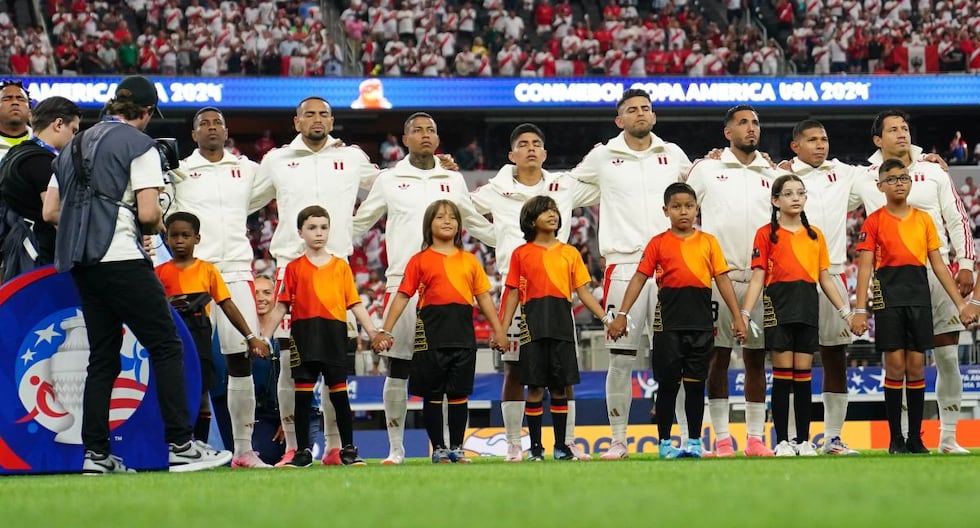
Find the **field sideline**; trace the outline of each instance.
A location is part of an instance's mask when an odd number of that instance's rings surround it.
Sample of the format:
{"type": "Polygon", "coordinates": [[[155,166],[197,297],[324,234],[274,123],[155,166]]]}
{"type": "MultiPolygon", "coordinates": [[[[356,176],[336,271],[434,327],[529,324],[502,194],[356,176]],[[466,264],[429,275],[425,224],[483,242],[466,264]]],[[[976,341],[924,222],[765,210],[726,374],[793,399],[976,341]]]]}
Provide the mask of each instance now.
{"type": "Polygon", "coordinates": [[[321,526],[368,528],[394,526],[462,527],[647,526],[823,526],[978,526],[980,456],[891,456],[879,451],[855,457],[820,457],[813,459],[658,460],[649,455],[636,455],[629,461],[556,462],[508,464],[497,458],[484,458],[471,465],[434,465],[423,459],[412,460],[403,467],[382,467],[373,459],[367,468],[314,468],[293,470],[243,471],[222,468],[214,471],[176,475],[157,473],[87,477],[73,475],[0,477],[0,520],[8,527],[172,526],[181,528],[227,526],[321,526]]]}

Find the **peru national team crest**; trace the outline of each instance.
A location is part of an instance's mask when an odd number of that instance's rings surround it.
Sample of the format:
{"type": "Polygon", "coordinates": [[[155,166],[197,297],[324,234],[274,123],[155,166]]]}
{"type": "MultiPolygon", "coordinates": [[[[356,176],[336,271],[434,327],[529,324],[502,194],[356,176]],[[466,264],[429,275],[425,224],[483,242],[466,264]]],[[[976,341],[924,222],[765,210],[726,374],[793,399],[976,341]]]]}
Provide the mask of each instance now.
{"type": "MultiPolygon", "coordinates": [[[[0,474],[80,472],[84,450],[81,437],[82,403],[89,356],[89,342],[77,292],[68,274],[56,274],[50,266],[25,274],[0,287],[0,320],[4,321],[4,329],[0,338],[0,474]]],[[[113,386],[109,413],[110,439],[114,453],[124,458],[128,466],[138,469],[163,469],[167,467],[167,452],[148,351],[138,342],[128,327],[123,327],[123,343],[120,351],[121,371],[113,386]]],[[[199,395],[200,371],[192,339],[178,316],[174,317],[185,348],[184,367],[189,409],[198,409],[199,395]]]]}

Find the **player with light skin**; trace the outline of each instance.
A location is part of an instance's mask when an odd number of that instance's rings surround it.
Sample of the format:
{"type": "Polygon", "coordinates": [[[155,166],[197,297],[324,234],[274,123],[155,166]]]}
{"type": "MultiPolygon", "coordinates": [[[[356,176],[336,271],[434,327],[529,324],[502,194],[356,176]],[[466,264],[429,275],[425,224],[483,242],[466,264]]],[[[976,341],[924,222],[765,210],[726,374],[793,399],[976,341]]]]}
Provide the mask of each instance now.
{"type": "MultiPolygon", "coordinates": [[[[884,195],[877,189],[878,167],[884,160],[893,158],[902,161],[914,181],[907,198],[909,205],[928,214],[934,222],[941,243],[940,254],[946,263],[951,253],[955,254],[958,270],[954,277],[959,293],[967,296],[974,286],[975,249],[973,243],[971,222],[949,176],[941,166],[920,158],[922,149],[912,144],[911,132],[906,114],[898,110],[888,110],[877,114],[872,126],[872,139],[878,150],[869,159],[873,164],[866,175],[855,181],[855,190],[869,215],[886,203],[884,195]]],[[[933,340],[931,346],[937,369],[936,392],[940,418],[940,453],[957,454],[969,454],[956,442],[956,430],[962,396],[962,382],[957,353],[959,333],[965,328],[958,319],[957,307],[953,306],[934,276],[929,274],[932,303],[933,340]]]]}
{"type": "Polygon", "coordinates": [[[772,221],[756,232],[753,253],[753,273],[742,303],[741,313],[747,324],[754,306],[765,288],[765,315],[762,323],[765,333],[765,343],[772,356],[773,374],[772,408],[777,437],[776,456],[817,456],[816,449],[809,439],[812,391],[810,382],[813,355],[819,344],[819,314],[816,281],[842,320],[847,321],[851,313],[828,270],[830,259],[822,232],[811,225],[804,210],[807,199],[807,191],[798,175],[783,175],[772,183],[772,221]],[[795,398],[796,440],[791,444],[788,437],[789,399],[791,391],[795,398]]]}
{"type": "Polygon", "coordinates": [[[869,215],[858,239],[859,263],[857,282],[857,308],[851,323],[852,331],[859,335],[868,330],[868,289],[874,272],[874,310],[877,330],[876,349],[884,354],[885,372],[885,400],[891,438],[889,449],[890,454],[930,453],[921,440],[921,427],[925,388],[924,372],[925,360],[924,350],[933,342],[929,313],[936,300],[928,286],[926,262],[931,264],[932,272],[955,307],[960,321],[968,325],[976,321],[978,301],[965,302],[940,252],[941,242],[935,225],[927,213],[910,205],[908,199],[915,184],[905,164],[900,159],[888,158],[880,166],[877,187],[885,196],[886,204],[869,215]],[[904,437],[901,423],[903,385],[907,397],[909,438],[904,437]]]}

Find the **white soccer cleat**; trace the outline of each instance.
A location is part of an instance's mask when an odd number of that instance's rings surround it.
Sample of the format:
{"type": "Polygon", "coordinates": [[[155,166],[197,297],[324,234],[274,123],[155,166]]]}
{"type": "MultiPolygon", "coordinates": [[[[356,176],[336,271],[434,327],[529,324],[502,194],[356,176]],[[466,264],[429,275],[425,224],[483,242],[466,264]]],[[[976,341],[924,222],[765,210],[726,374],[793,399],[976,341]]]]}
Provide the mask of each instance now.
{"type": "Polygon", "coordinates": [[[839,436],[825,441],[821,450],[824,455],[856,455],[860,454],[859,451],[853,449],[843,442],[839,436]]]}
{"type": "Polygon", "coordinates": [[[602,460],[616,460],[627,459],[629,455],[628,451],[624,443],[616,441],[611,444],[610,449],[598,457],[602,460]]]}
{"type": "Polygon", "coordinates": [[[508,446],[507,453],[505,457],[506,462],[523,462],[523,451],[520,445],[510,444],[508,446]]]}
{"type": "Polygon", "coordinates": [[[945,454],[957,454],[962,455],[967,454],[971,454],[970,451],[964,448],[957,443],[954,435],[944,435],[941,439],[939,445],[939,452],[945,454]]]}
{"type": "Polygon", "coordinates": [[[776,447],[774,453],[776,457],[792,457],[797,455],[796,449],[794,445],[789,442],[785,440],[780,442],[776,447]]]}
{"type": "Polygon", "coordinates": [[[391,454],[381,462],[381,465],[402,465],[404,462],[404,456],[400,454],[394,453],[391,454]]]}
{"type": "Polygon", "coordinates": [[[796,445],[796,452],[798,456],[811,457],[817,456],[817,451],[813,443],[805,441],[796,445]]]}

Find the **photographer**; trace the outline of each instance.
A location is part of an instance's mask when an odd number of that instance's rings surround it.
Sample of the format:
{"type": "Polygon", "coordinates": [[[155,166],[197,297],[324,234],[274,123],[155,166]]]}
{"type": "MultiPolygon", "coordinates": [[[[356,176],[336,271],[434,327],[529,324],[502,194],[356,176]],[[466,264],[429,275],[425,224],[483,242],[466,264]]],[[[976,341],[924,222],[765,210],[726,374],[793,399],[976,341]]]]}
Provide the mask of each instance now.
{"type": "Polygon", "coordinates": [[[128,472],[121,459],[110,454],[109,429],[109,407],[112,389],[121,367],[122,324],[126,324],[149,353],[169,449],[170,470],[176,472],[201,470],[222,465],[232,460],[230,451],[219,452],[191,439],[183,367],[183,349],[164,292],[142,243],[143,235],[161,232],[160,188],[164,186],[161,157],[152,138],[143,133],[155,113],[159,114],[156,87],[144,77],[132,76],[120,82],[113,98],[106,103],[103,120],[75,137],[53,162],[54,174],[44,200],[44,220],[60,224],[56,239],[55,264],[59,272],[70,271],[80,294],[90,348],[88,371],[83,398],[82,440],[86,450],[82,473],[89,474],[128,472]]]}

